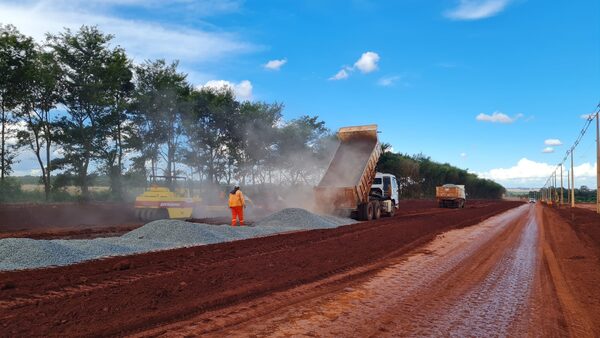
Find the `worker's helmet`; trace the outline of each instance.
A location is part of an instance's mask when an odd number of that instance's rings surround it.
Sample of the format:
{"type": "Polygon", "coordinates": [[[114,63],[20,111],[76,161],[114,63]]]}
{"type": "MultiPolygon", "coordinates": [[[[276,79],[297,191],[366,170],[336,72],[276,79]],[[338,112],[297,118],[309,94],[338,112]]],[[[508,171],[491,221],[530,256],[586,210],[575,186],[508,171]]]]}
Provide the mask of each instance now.
{"type": "Polygon", "coordinates": [[[234,187],[234,189],[239,189],[240,188],[239,184],[235,184],[234,187]]]}

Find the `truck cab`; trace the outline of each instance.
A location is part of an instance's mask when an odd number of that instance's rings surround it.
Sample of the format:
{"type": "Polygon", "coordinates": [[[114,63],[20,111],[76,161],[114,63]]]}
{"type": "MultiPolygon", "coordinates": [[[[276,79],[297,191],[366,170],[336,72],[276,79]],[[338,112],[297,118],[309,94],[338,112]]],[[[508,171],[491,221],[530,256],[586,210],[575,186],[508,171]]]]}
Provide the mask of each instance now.
{"type": "Polygon", "coordinates": [[[395,176],[391,174],[377,172],[372,184],[371,189],[371,194],[380,196],[384,199],[391,199],[395,207],[398,207],[399,199],[399,193],[397,180],[395,176]]]}

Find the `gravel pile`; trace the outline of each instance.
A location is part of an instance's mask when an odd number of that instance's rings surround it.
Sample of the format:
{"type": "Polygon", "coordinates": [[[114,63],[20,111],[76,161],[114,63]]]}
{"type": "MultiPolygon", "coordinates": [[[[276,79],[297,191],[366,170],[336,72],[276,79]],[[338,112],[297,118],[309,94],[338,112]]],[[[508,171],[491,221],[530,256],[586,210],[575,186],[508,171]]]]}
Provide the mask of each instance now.
{"type": "Polygon", "coordinates": [[[310,212],[304,209],[296,208],[287,208],[272,214],[254,224],[258,227],[268,226],[292,228],[298,230],[305,229],[312,229],[333,228],[338,226],[355,222],[354,220],[344,218],[340,218],[332,216],[321,216],[310,212]]]}
{"type": "Polygon", "coordinates": [[[291,208],[285,209],[268,216],[252,226],[242,227],[233,227],[225,225],[212,225],[174,220],[160,220],[151,222],[119,237],[103,238],[84,240],[36,240],[25,238],[14,238],[0,239],[0,271],[7,270],[25,269],[67,265],[98,258],[132,254],[190,246],[203,245],[259,237],[290,231],[333,228],[346,224],[355,223],[350,219],[315,215],[303,209],[291,208]]]}

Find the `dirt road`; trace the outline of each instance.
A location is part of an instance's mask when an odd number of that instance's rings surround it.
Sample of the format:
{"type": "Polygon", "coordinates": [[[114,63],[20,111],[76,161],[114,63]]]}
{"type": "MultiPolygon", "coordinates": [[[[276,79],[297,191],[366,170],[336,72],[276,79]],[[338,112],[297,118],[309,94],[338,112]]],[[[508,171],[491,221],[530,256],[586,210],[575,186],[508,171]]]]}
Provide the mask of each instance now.
{"type": "Polygon", "coordinates": [[[427,245],[399,258],[388,259],[389,265],[375,274],[351,283],[336,283],[340,276],[285,292],[281,292],[265,299],[214,312],[210,312],[184,322],[145,332],[141,336],[163,334],[167,336],[182,336],[196,334],[224,337],[268,336],[285,337],[297,335],[349,337],[414,336],[563,336],[592,337],[598,335],[599,297],[597,285],[586,285],[592,289],[580,290],[582,280],[574,281],[570,273],[588,273],[587,283],[598,282],[598,260],[585,262],[576,267],[560,262],[565,250],[581,251],[576,238],[571,238],[570,230],[551,211],[530,205],[524,205],[474,226],[446,232],[427,245]],[[556,245],[556,240],[569,242],[556,245]]]}
{"type": "Polygon", "coordinates": [[[0,327],[7,334],[19,336],[57,335],[62,336],[119,335],[148,336],[334,336],[524,336],[600,336],[600,243],[597,236],[600,219],[584,210],[555,210],[545,207],[509,202],[489,202],[458,210],[423,209],[386,219],[356,224],[335,229],[309,231],[227,243],[94,261],[58,268],[0,273],[0,327]]]}

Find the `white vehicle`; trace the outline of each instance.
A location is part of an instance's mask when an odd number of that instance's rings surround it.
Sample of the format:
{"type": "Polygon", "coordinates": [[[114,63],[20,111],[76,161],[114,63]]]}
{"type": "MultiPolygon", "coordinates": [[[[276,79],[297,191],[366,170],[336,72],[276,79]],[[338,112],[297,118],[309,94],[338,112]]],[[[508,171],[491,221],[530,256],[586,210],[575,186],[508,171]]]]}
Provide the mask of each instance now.
{"type": "Polygon", "coordinates": [[[391,174],[377,172],[375,178],[371,187],[371,195],[376,194],[380,196],[384,199],[390,199],[395,207],[398,207],[399,199],[399,192],[397,180],[395,176],[391,174]]]}

